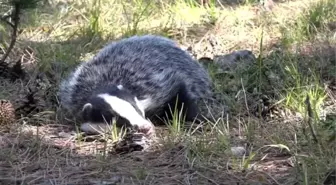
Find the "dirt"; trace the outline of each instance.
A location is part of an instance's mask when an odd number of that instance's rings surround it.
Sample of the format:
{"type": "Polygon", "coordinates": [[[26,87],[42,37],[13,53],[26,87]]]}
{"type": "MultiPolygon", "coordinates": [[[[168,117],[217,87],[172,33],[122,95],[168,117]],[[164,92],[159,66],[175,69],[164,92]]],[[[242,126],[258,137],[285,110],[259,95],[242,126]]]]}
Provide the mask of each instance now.
{"type": "MultiPolygon", "coordinates": [[[[34,126],[28,125],[13,126],[13,129],[9,132],[1,134],[0,143],[1,148],[0,157],[0,183],[5,185],[22,183],[20,184],[91,184],[95,185],[108,184],[283,184],[290,184],[295,181],[292,176],[293,167],[290,162],[291,158],[289,155],[280,156],[274,152],[267,152],[270,157],[266,156],[252,167],[253,170],[239,170],[235,169],[229,157],[219,156],[213,155],[213,158],[196,159],[201,161],[189,161],[190,149],[182,142],[167,146],[160,143],[153,144],[151,148],[144,151],[133,151],[121,153],[112,152],[113,150],[110,145],[98,140],[85,141],[76,139],[76,133],[68,126],[55,124],[51,125],[34,126]]],[[[167,128],[163,127],[158,129],[157,133],[159,138],[163,138],[167,132],[167,128]]]]}

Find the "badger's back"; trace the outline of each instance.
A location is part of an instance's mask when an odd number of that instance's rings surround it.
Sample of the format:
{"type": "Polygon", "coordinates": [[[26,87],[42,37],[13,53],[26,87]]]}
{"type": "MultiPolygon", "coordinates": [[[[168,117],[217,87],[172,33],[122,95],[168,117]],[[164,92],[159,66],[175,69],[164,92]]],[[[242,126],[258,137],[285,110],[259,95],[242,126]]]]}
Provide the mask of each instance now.
{"type": "Polygon", "coordinates": [[[173,96],[177,91],[179,86],[183,83],[190,98],[195,100],[211,95],[211,85],[210,79],[206,70],[202,68],[200,64],[193,60],[189,54],[182,50],[172,41],[163,37],[149,35],[145,36],[134,36],[130,38],[111,43],[101,50],[93,59],[88,62],[80,64],[61,85],[60,90],[60,98],[62,106],[70,111],[78,111],[89,97],[102,87],[109,85],[109,84],[120,85],[127,89],[140,100],[151,99],[147,102],[148,109],[155,109],[161,106],[173,96]]]}

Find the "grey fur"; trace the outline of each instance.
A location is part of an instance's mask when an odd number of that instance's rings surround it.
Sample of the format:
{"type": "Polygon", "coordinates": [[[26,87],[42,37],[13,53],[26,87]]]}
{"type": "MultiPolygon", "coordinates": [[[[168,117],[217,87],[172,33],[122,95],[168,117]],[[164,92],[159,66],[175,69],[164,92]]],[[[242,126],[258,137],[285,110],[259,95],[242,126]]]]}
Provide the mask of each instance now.
{"type": "Polygon", "coordinates": [[[152,102],[146,111],[159,110],[176,92],[181,83],[185,86],[188,96],[195,101],[212,96],[211,86],[211,81],[207,71],[186,52],[180,49],[175,42],[165,37],[150,35],[144,36],[135,36],[115,42],[111,43],[104,48],[94,57],[90,61],[81,63],[77,69],[82,68],[75,82],[74,79],[76,71],[75,70],[61,83],[59,93],[60,100],[62,107],[72,114],[77,114],[96,89],[103,86],[114,85],[121,85],[130,91],[140,100],[151,98],[152,102]]]}

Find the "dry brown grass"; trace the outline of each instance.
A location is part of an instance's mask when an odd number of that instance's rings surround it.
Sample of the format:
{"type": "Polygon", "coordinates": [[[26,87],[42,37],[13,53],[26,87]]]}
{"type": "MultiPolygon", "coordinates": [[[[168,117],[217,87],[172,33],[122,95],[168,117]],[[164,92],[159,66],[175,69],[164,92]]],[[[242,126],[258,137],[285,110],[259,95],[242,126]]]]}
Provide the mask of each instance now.
{"type": "Polygon", "coordinates": [[[263,184],[278,184],[293,181],[289,176],[291,172],[290,156],[277,156],[280,151],[268,151],[266,156],[255,165],[253,171],[241,171],[233,168],[228,153],[225,158],[223,153],[217,152],[212,154],[201,159],[193,158],[192,153],[198,151],[194,151],[183,143],[177,143],[173,146],[168,147],[164,146],[159,147],[155,150],[144,152],[135,152],[123,155],[109,155],[103,156],[104,148],[91,142],[90,143],[76,142],[68,138],[60,138],[66,129],[56,126],[48,126],[35,127],[29,126],[19,130],[14,129],[12,133],[2,134],[1,141],[1,145],[2,149],[0,154],[1,164],[1,174],[0,183],[5,184],[102,184],[106,183],[115,184],[238,184],[250,184],[254,182],[259,182],[263,184]]]}

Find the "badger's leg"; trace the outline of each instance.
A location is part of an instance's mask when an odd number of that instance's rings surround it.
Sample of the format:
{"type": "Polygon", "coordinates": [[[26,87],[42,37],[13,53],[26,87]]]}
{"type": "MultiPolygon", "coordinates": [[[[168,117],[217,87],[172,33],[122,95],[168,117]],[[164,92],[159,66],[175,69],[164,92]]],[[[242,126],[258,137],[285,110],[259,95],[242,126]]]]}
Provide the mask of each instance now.
{"type": "Polygon", "coordinates": [[[164,107],[163,111],[163,115],[159,116],[164,119],[168,119],[170,120],[172,119],[174,115],[174,111],[176,110],[175,114],[179,115],[182,111],[182,116],[184,116],[184,120],[189,122],[198,121],[199,117],[199,110],[195,100],[192,99],[185,87],[185,85],[181,85],[177,93],[167,104],[168,105],[164,107]]]}
{"type": "Polygon", "coordinates": [[[177,102],[178,111],[182,111],[182,115],[185,116],[185,121],[191,122],[196,121],[197,121],[199,113],[199,110],[197,105],[195,101],[189,95],[185,89],[186,88],[182,88],[176,98],[177,102]]]}

